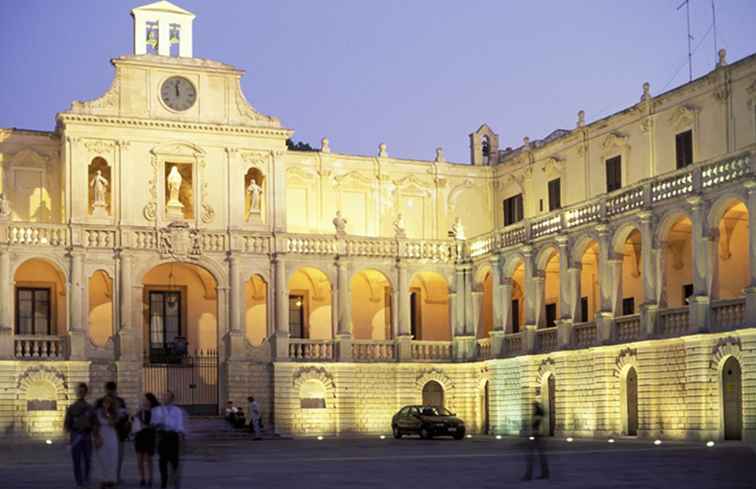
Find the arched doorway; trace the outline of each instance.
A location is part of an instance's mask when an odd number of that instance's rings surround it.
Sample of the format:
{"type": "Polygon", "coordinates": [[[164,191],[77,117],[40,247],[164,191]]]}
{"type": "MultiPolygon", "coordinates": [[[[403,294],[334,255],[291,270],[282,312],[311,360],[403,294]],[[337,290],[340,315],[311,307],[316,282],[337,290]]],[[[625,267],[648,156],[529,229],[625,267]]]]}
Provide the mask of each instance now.
{"type": "Polygon", "coordinates": [[[444,391],[442,385],[435,381],[429,381],[424,386],[422,392],[422,401],[423,405],[426,405],[442,407],[444,406],[444,391]]]}
{"type": "Polygon", "coordinates": [[[296,270],[290,277],[288,282],[289,296],[289,332],[291,338],[298,338],[322,340],[333,338],[332,310],[332,287],[328,276],[320,270],[312,267],[303,267],[296,270]]]}
{"type": "Polygon", "coordinates": [[[490,410],[489,406],[490,400],[490,385],[489,381],[485,381],[482,392],[481,399],[481,403],[480,410],[482,419],[481,420],[481,427],[483,434],[489,434],[490,430],[490,410]]]}
{"type": "Polygon", "coordinates": [[[742,440],[742,387],[741,368],[738,360],[734,357],[730,357],[725,363],[722,370],[722,399],[724,422],[724,435],[725,440],[742,440]]]}
{"type": "Polygon", "coordinates": [[[15,289],[14,297],[15,325],[14,329],[16,335],[33,336],[64,336],[68,328],[68,319],[66,289],[66,277],[62,270],[45,259],[32,258],[22,263],[16,270],[13,278],[15,289]]]}
{"type": "Polygon", "coordinates": [[[353,338],[357,340],[387,340],[393,337],[391,318],[392,318],[391,301],[392,288],[390,282],[383,273],[373,269],[365,269],[355,274],[351,281],[353,338]]]}
{"type": "Polygon", "coordinates": [[[434,272],[418,272],[413,275],[409,285],[410,289],[410,316],[412,335],[416,340],[442,341],[451,341],[451,333],[449,321],[448,287],[446,279],[441,274],[434,272]]]}
{"type": "Polygon", "coordinates": [[[556,322],[560,319],[562,312],[560,309],[560,254],[557,248],[551,247],[542,255],[539,271],[543,277],[543,284],[541,294],[542,305],[538,322],[538,328],[548,328],[556,326],[556,322]]]}
{"type": "Polygon", "coordinates": [[[731,202],[722,214],[718,224],[718,235],[716,261],[716,280],[714,290],[717,299],[729,299],[743,296],[745,288],[749,285],[750,277],[749,240],[750,232],[748,222],[749,218],[747,206],[742,202],[736,200],[731,202]]]}
{"type": "Polygon", "coordinates": [[[637,436],[638,424],[638,399],[637,372],[632,366],[627,373],[625,381],[625,388],[626,396],[625,396],[627,415],[627,423],[626,434],[629,436],[637,436]]]}
{"type": "Polygon", "coordinates": [[[218,355],[219,334],[218,319],[218,282],[213,274],[199,265],[180,262],[171,262],[157,265],[143,275],[143,310],[145,366],[144,371],[144,391],[158,394],[170,390],[175,394],[176,404],[185,408],[190,414],[203,415],[217,415],[219,398],[218,355]]]}
{"type": "Polygon", "coordinates": [[[546,380],[545,391],[545,398],[543,403],[545,410],[546,417],[548,422],[546,423],[548,436],[555,436],[556,426],[556,391],[555,378],[554,374],[550,374],[546,380]]]}
{"type": "Polygon", "coordinates": [[[663,254],[662,284],[663,304],[671,308],[686,307],[688,297],[693,296],[692,230],[692,222],[686,214],[680,214],[668,225],[662,227],[663,254]]]}
{"type": "Polygon", "coordinates": [[[598,255],[599,251],[597,242],[593,240],[587,243],[582,254],[579,259],[580,268],[579,289],[579,300],[576,322],[588,322],[594,320],[596,313],[600,308],[600,288],[598,264],[598,255]]]}

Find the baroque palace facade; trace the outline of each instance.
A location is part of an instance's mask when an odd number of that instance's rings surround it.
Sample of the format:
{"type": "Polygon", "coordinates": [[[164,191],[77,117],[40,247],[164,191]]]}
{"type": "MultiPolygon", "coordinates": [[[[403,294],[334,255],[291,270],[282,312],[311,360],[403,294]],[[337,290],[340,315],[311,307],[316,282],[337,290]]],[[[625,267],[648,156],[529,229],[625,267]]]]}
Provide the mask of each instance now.
{"type": "Polygon", "coordinates": [[[575,128],[502,150],[497,135],[485,124],[470,136],[471,164],[447,163],[440,148],[432,161],[397,160],[382,143],[375,157],[334,152],[324,137],[318,151],[299,151],[286,145],[293,133],[275,118],[256,112],[240,90],[241,69],[192,56],[192,14],[165,1],[134,9],[134,55],[112,59],[116,74],[111,87],[101,98],[71,104],[52,132],[0,129],[0,297],[0,430],[33,438],[57,433],[78,381],[92,382],[97,396],[104,381],[114,379],[132,407],[143,391],[175,390],[181,403],[194,412],[214,412],[229,399],[241,404],[252,393],[261,401],[268,426],[285,435],[388,433],[392,414],[406,403],[439,402],[465,419],[471,431],[517,435],[528,426],[531,401],[541,400],[547,408],[550,435],[756,440],[756,245],[751,237],[756,224],[756,56],[727,64],[724,52],[710,74],[658,96],[645,84],[638,104],[590,124],[580,111],[575,128]]]}

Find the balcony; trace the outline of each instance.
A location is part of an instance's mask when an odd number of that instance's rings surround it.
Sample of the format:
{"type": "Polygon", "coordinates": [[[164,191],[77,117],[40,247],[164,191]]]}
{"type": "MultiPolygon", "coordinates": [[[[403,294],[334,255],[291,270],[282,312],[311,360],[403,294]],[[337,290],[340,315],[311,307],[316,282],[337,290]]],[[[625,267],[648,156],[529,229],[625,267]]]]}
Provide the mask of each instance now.
{"type": "Polygon", "coordinates": [[[23,360],[64,360],[67,356],[66,337],[54,336],[24,335],[16,335],[13,337],[14,345],[14,355],[16,359],[23,360]]]}

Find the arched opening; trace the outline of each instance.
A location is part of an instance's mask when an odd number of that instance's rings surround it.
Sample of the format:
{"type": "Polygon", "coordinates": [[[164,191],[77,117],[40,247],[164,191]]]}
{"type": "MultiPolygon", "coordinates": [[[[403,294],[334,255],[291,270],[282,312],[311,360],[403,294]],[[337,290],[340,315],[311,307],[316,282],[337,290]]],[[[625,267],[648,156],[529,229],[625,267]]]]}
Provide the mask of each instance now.
{"type": "Polygon", "coordinates": [[[418,272],[413,275],[410,284],[410,306],[412,335],[415,339],[433,341],[451,341],[451,334],[449,319],[448,285],[446,280],[441,274],[433,272],[418,272]]]}
{"type": "Polygon", "coordinates": [[[719,225],[717,257],[717,277],[715,293],[717,298],[725,299],[744,296],[744,289],[750,285],[750,273],[749,240],[750,232],[748,223],[749,219],[748,210],[745,204],[739,201],[733,201],[722,215],[719,221],[719,225]]]}
{"type": "Polygon", "coordinates": [[[543,308],[541,312],[541,318],[538,326],[548,328],[556,326],[556,321],[561,317],[560,302],[560,254],[556,249],[552,248],[544,259],[542,270],[544,275],[543,296],[543,308]]]}
{"type": "Polygon", "coordinates": [[[509,320],[511,325],[511,332],[516,333],[520,331],[525,319],[525,293],[524,264],[520,261],[513,271],[511,279],[512,284],[511,303],[511,319],[509,320]]]}
{"type": "Polygon", "coordinates": [[[557,414],[556,409],[556,387],[554,374],[549,374],[542,387],[543,391],[543,405],[547,422],[543,424],[543,429],[548,436],[554,436],[556,431],[556,418],[557,414]]]}
{"type": "Polygon", "coordinates": [[[98,270],[88,279],[88,301],[89,305],[88,318],[88,333],[90,341],[95,345],[99,347],[103,347],[111,337],[114,331],[113,324],[113,282],[110,276],[104,271],[98,270]]]}
{"type": "Polygon", "coordinates": [[[477,338],[488,338],[493,328],[493,288],[492,275],[489,270],[488,272],[486,272],[482,281],[478,286],[481,290],[477,293],[481,293],[480,302],[480,308],[479,312],[480,316],[477,331],[477,338]]]}
{"type": "Polygon", "coordinates": [[[288,282],[289,298],[289,332],[291,338],[324,339],[333,339],[332,312],[332,287],[329,279],[322,271],[311,267],[302,267],[292,274],[288,282]]]}
{"type": "Polygon", "coordinates": [[[640,311],[640,306],[643,301],[642,253],[641,235],[638,229],[634,228],[629,230],[624,240],[619,244],[616,251],[622,257],[622,279],[620,291],[621,295],[621,302],[618,313],[622,316],[636,314],[640,311]]]}
{"type": "Polygon", "coordinates": [[[667,307],[673,308],[686,306],[688,297],[693,296],[692,251],[692,223],[687,216],[681,215],[668,226],[663,236],[663,260],[664,264],[662,292],[666,299],[665,303],[667,307]]]}
{"type": "Polygon", "coordinates": [[[422,405],[429,406],[444,407],[444,391],[442,385],[436,381],[430,380],[424,386],[422,392],[422,405]]]}
{"type": "Polygon", "coordinates": [[[351,282],[352,306],[353,338],[359,340],[385,340],[393,337],[391,319],[392,315],[391,304],[392,287],[389,281],[383,273],[373,269],[365,269],[355,274],[351,282]]]}
{"type": "Polygon", "coordinates": [[[576,322],[585,322],[592,321],[595,317],[596,313],[600,308],[600,291],[598,263],[598,245],[596,241],[590,241],[586,246],[581,258],[580,259],[580,270],[579,301],[576,322]]]}
{"type": "Polygon", "coordinates": [[[725,362],[722,369],[722,401],[724,421],[724,436],[725,440],[742,440],[743,416],[742,409],[743,402],[742,397],[742,374],[740,364],[736,358],[731,356],[725,362]]]}
{"type": "Polygon", "coordinates": [[[483,387],[481,395],[481,403],[480,410],[482,419],[481,422],[481,430],[483,434],[489,434],[490,430],[490,391],[489,393],[490,385],[490,381],[485,381],[483,387]]]}
{"type": "Polygon", "coordinates": [[[244,283],[245,317],[244,315],[245,333],[246,337],[250,344],[256,346],[261,345],[268,335],[267,318],[267,297],[268,295],[267,284],[261,275],[254,274],[244,283]]]}
{"type": "Polygon", "coordinates": [[[144,343],[145,357],[148,363],[143,370],[145,392],[161,393],[170,390],[175,393],[176,403],[192,414],[213,415],[217,413],[218,405],[218,312],[217,279],[206,269],[192,263],[170,262],[158,265],[149,270],[143,277],[144,343]]]}
{"type": "Polygon", "coordinates": [[[624,426],[624,434],[631,436],[637,436],[638,430],[638,381],[636,369],[634,367],[630,367],[625,375],[624,384],[623,408],[625,421],[624,426]]]}
{"type": "Polygon", "coordinates": [[[483,135],[481,139],[481,151],[484,164],[489,164],[490,160],[491,152],[491,147],[490,140],[488,135],[483,135]]]}
{"type": "Polygon", "coordinates": [[[26,261],[17,268],[14,275],[15,291],[14,295],[15,325],[15,334],[43,336],[54,335],[64,335],[67,330],[67,312],[66,281],[63,271],[46,260],[34,258],[26,261]]]}

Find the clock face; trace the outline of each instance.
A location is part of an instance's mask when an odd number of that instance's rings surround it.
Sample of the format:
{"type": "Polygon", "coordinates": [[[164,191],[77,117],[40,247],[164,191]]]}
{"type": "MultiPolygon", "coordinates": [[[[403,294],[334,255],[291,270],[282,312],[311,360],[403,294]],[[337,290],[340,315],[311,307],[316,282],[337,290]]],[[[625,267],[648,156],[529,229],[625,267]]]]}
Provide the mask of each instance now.
{"type": "Polygon", "coordinates": [[[193,84],[185,78],[176,76],[167,79],[163,84],[161,88],[161,97],[164,103],[170,108],[177,111],[183,111],[188,109],[193,106],[196,100],[196,90],[193,84]]]}

